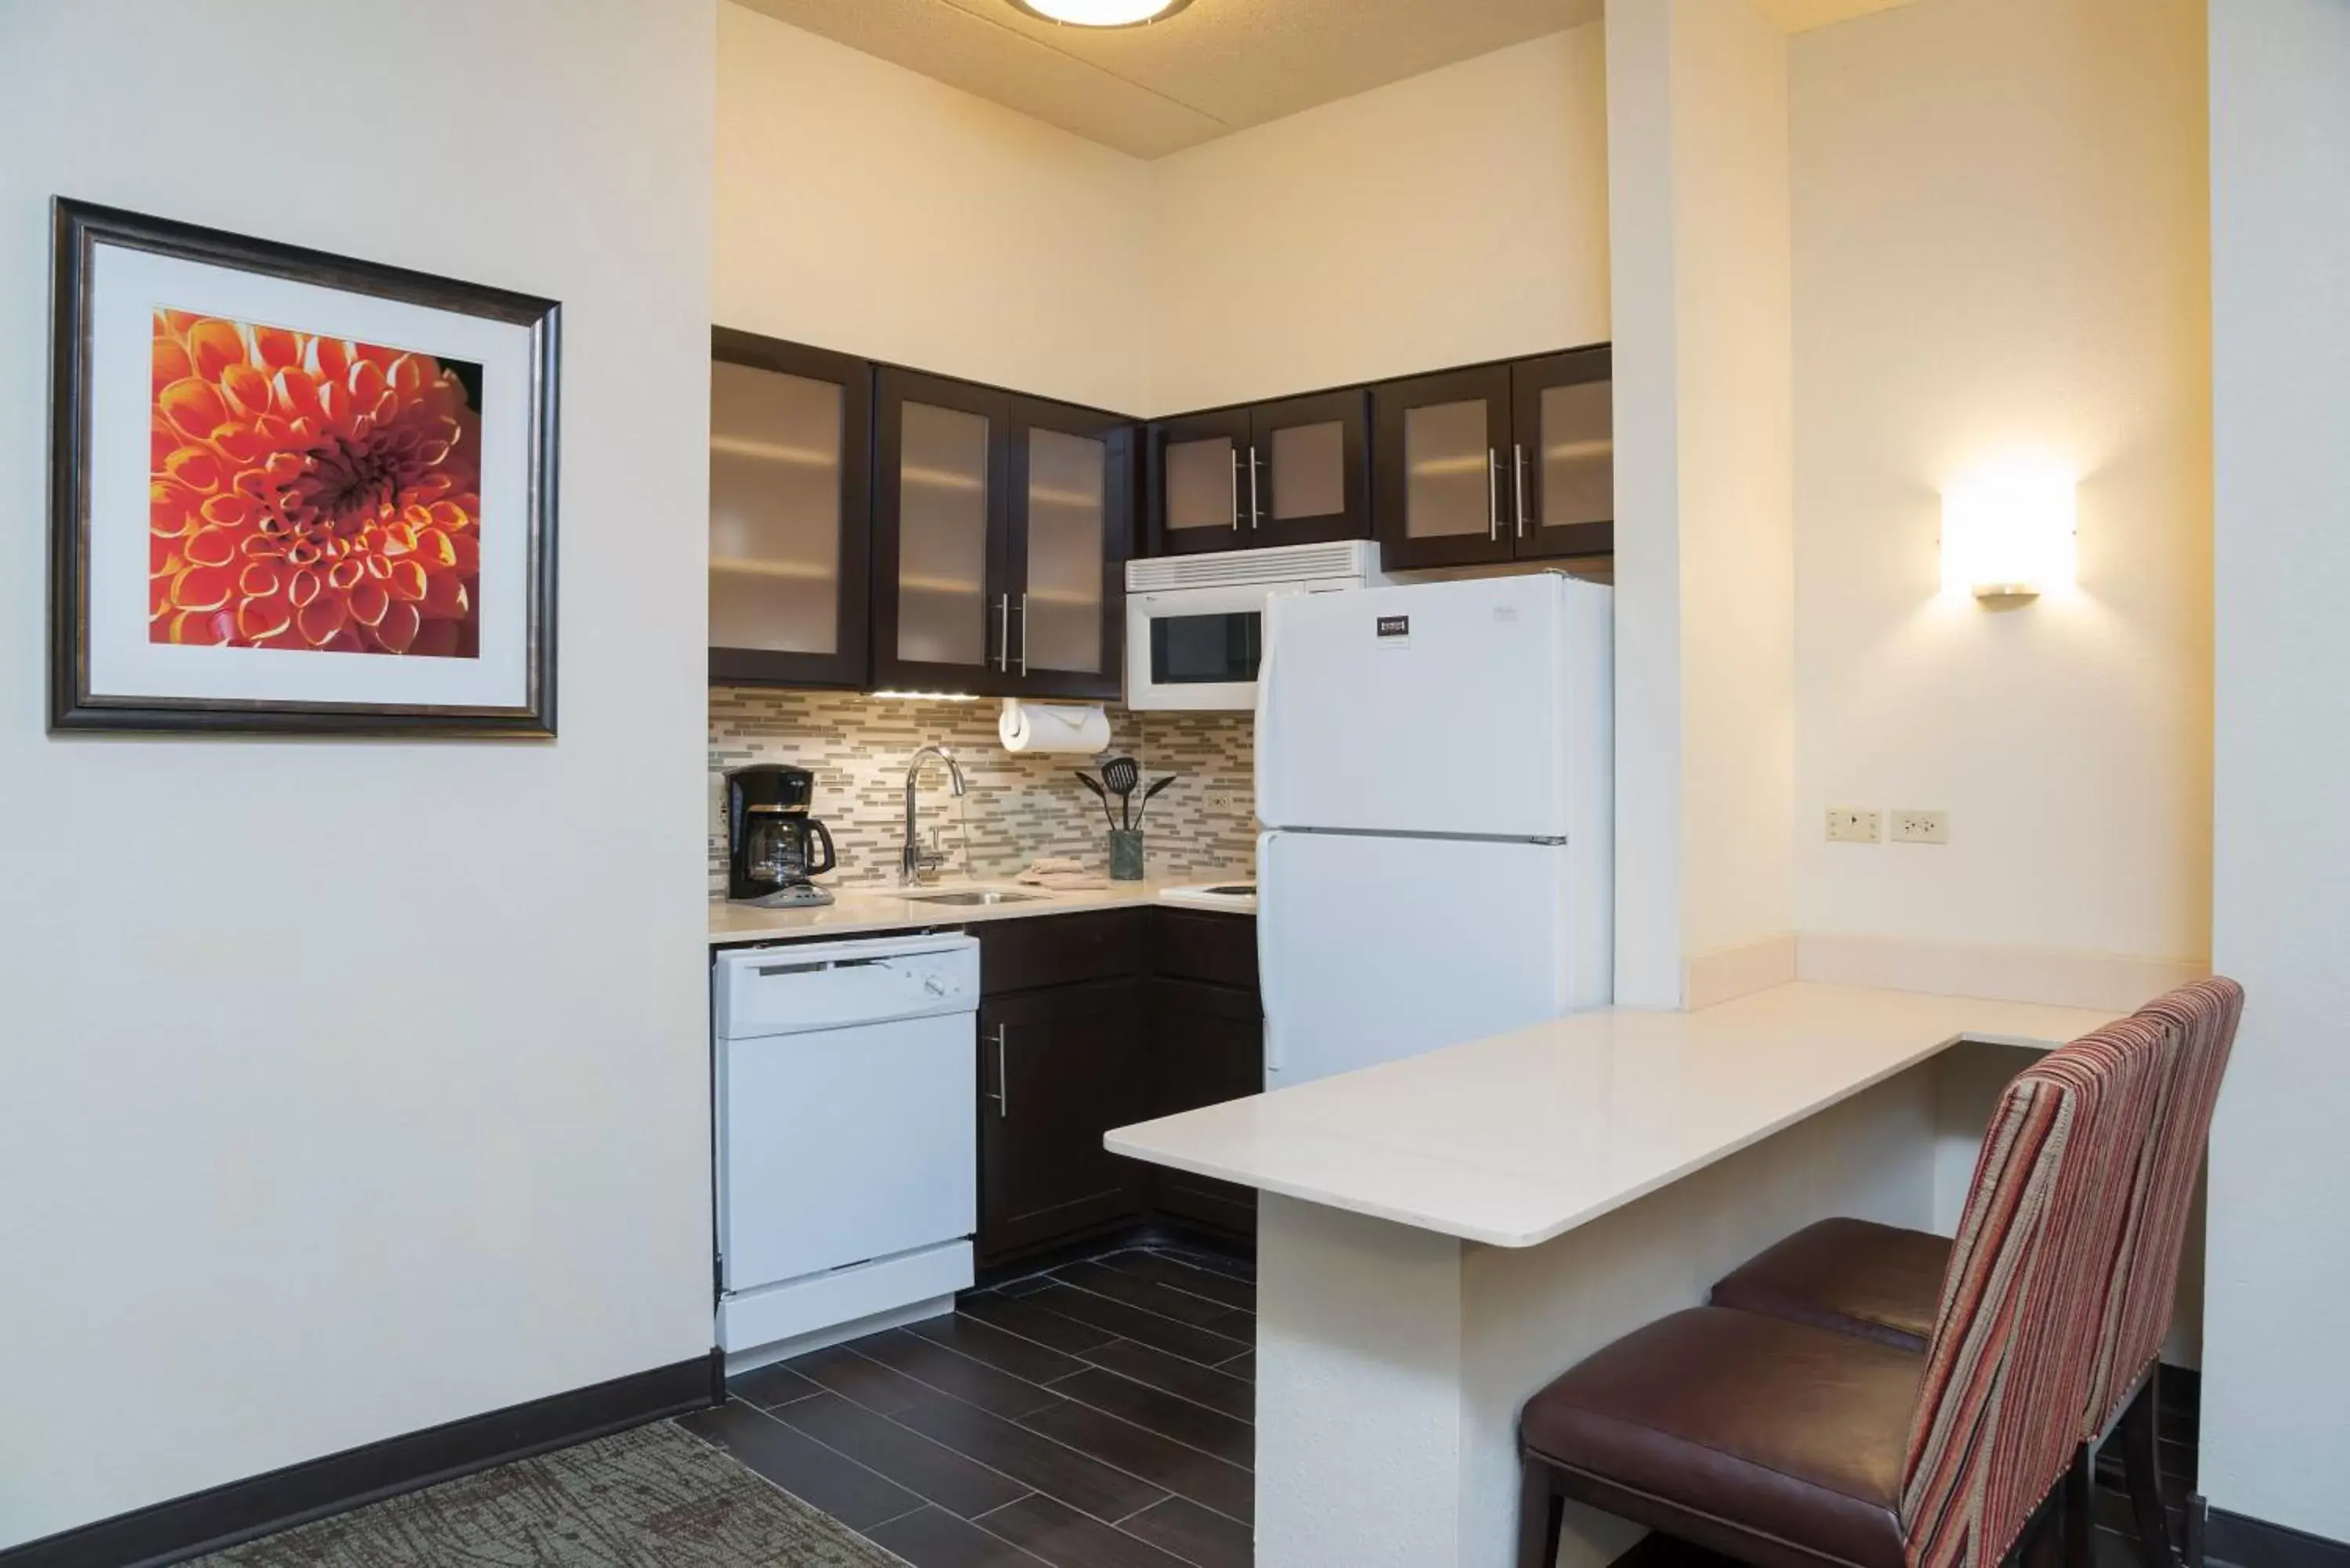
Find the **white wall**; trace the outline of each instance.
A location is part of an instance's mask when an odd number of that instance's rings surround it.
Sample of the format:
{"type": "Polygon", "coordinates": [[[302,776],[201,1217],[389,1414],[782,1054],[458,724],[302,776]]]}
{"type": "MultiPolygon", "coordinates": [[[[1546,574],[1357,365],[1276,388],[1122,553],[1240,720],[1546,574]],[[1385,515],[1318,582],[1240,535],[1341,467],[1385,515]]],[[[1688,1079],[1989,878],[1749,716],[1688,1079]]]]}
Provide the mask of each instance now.
{"type": "Polygon", "coordinates": [[[1789,234],[1785,39],[1740,0],[1612,0],[1607,17],[1616,367],[1617,669],[1617,1001],[1632,1006],[1681,1006],[1690,957],[1785,937],[1790,926],[1788,831],[1792,736],[1789,234]]]}
{"type": "Polygon", "coordinates": [[[1795,406],[1795,917],[1803,931],[2194,961],[2208,952],[2210,818],[2210,492],[2203,7],[2199,0],[1927,0],[1792,39],[1795,406]],[[1939,488],[1989,460],[2042,448],[2078,467],[2080,589],[2005,614],[1939,593],[1939,488]],[[1945,808],[1952,839],[1946,847],[1828,846],[1821,826],[1828,805],[1945,808]]]}
{"type": "Polygon", "coordinates": [[[718,324],[1119,411],[1149,413],[1149,164],[931,79],[733,5],[719,4],[713,313],[718,324]]]}
{"type": "Polygon", "coordinates": [[[1154,413],[1191,410],[1607,340],[1608,336],[1607,192],[1604,40],[1596,24],[1533,40],[1211,141],[1152,163],[1154,413]]]}
{"type": "Polygon", "coordinates": [[[702,824],[711,16],[706,5],[642,0],[411,0],[398,6],[290,0],[82,1],[0,9],[0,1547],[335,1450],[704,1354],[711,1344],[702,824]],[[551,744],[56,738],[44,734],[43,588],[49,195],[56,192],[549,296],[563,301],[560,732],[551,744]]]}
{"type": "Polygon", "coordinates": [[[2350,1366],[2342,1354],[2350,1256],[2340,1196],[2350,1178],[2342,1129],[2350,1109],[2350,826],[2343,808],[2350,751],[2350,300],[2342,287],[2350,259],[2350,7],[2340,0],[2214,0],[2210,16],[2218,655],[2214,965],[2246,983],[2247,1011],[2212,1142],[2200,1483],[2215,1507],[2350,1542],[2350,1366]]]}

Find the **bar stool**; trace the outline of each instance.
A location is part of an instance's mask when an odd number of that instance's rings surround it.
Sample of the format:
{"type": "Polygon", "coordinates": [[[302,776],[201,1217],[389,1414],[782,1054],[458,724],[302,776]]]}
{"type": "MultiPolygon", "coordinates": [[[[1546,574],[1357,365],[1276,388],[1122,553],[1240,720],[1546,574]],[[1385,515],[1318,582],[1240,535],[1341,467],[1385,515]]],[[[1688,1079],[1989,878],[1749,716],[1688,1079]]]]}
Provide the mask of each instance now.
{"type": "MultiPolygon", "coordinates": [[[[2117,1245],[2105,1307],[2098,1368],[2074,1468],[2076,1487],[2085,1492],[2096,1451],[2117,1432],[2145,1568],[2168,1568],[2178,1560],[2163,1511],[2158,1476],[2159,1407],[2153,1385],[2160,1347],[2168,1331],[2189,1211],[2241,1009],[2241,987],[2222,976],[2180,987],[2141,1010],[2137,1018],[2164,1030],[2166,1066],[2147,1143],[2135,1168],[2133,1209],[2117,1245]]],[[[1948,1238],[1846,1218],[1807,1226],[1717,1282],[1709,1297],[1713,1305],[1778,1317],[1923,1353],[1937,1314],[1952,1244],[1948,1238]]]]}
{"type": "Polygon", "coordinates": [[[1523,1408],[1520,1568],[1552,1568],[1565,1501],[1570,1498],[1766,1568],[1948,1568],[2000,1562],[2064,1477],[2098,1368],[2103,1305],[2132,1194],[2105,1174],[2136,1158],[2150,1128],[2168,1038],[2158,1024],[2130,1018],[2081,1038],[2032,1066],[2006,1087],[1987,1133],[1924,1352],[1809,1323],[1710,1304],[1674,1314],[1619,1340],[1554,1380],[1523,1408]]]}

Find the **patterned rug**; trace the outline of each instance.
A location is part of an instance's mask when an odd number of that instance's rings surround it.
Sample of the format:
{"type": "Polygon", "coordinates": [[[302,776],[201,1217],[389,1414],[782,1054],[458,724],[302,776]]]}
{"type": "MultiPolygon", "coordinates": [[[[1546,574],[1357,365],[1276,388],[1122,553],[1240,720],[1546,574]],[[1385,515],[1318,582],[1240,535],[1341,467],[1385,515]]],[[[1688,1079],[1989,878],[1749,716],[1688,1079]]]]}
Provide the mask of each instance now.
{"type": "Polygon", "coordinates": [[[904,1568],[904,1563],[665,1421],[412,1492],[202,1558],[193,1568],[904,1568]]]}

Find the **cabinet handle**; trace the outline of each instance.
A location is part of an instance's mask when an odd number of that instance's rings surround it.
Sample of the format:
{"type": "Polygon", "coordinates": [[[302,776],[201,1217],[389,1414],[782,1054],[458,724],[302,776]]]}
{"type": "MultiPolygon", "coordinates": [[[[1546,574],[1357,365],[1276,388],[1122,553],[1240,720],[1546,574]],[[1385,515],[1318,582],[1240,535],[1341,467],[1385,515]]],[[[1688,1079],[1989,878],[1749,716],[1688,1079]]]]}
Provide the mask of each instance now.
{"type": "Polygon", "coordinates": [[[1487,480],[1489,512],[1489,541],[1498,541],[1500,525],[1497,475],[1500,465],[1498,452],[1489,447],[1489,460],[1487,471],[1487,480]]]}
{"type": "Polygon", "coordinates": [[[1256,448],[1252,444],[1249,450],[1250,525],[1253,531],[1260,527],[1262,514],[1259,492],[1258,472],[1260,462],[1256,448]]]}
{"type": "Polygon", "coordinates": [[[995,1034],[998,1087],[994,1096],[998,1105],[1000,1120],[1008,1120],[1008,1078],[1006,1075],[1006,1039],[1008,1024],[999,1023],[995,1034]]]}
{"type": "Polygon", "coordinates": [[[1006,594],[999,597],[998,612],[1002,621],[997,663],[1000,671],[1008,671],[1009,666],[1010,623],[1010,596],[1006,594]]]}
{"type": "Polygon", "coordinates": [[[1242,528],[1242,517],[1239,491],[1239,475],[1241,462],[1240,451],[1236,443],[1232,452],[1231,483],[1231,510],[1232,529],[1237,532],[1242,528]]]}
{"type": "Polygon", "coordinates": [[[1524,454],[1522,441],[1513,445],[1514,510],[1517,537],[1525,536],[1527,521],[1525,493],[1524,454]]]}
{"type": "Polygon", "coordinates": [[[1029,618],[1029,594],[1024,590],[1020,601],[1020,617],[1021,631],[1019,661],[1019,672],[1024,679],[1028,673],[1029,618]]]}

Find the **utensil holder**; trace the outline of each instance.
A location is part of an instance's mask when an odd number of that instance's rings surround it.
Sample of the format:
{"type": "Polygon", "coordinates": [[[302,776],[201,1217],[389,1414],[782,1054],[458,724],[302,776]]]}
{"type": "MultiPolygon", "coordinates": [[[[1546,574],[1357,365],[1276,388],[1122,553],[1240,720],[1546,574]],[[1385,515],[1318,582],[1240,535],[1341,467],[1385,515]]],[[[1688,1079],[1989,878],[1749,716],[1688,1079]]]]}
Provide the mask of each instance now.
{"type": "Polygon", "coordinates": [[[1113,829],[1108,833],[1111,879],[1115,881],[1139,881],[1145,877],[1145,856],[1144,835],[1140,829],[1113,829]]]}

